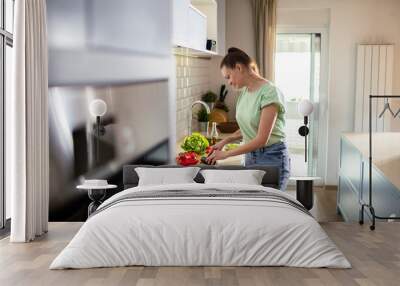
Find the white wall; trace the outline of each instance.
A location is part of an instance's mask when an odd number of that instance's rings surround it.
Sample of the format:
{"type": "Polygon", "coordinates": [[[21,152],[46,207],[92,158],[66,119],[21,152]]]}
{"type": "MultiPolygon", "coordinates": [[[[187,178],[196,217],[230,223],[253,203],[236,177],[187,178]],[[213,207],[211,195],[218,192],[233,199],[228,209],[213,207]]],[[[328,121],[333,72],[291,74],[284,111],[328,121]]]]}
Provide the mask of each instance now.
{"type": "MultiPolygon", "coordinates": [[[[393,85],[395,93],[400,93],[400,0],[394,0],[289,0],[278,0],[277,20],[279,25],[319,26],[328,28],[329,40],[329,80],[328,97],[329,105],[328,109],[329,115],[328,123],[327,168],[325,183],[329,185],[337,185],[337,179],[340,136],[342,132],[353,131],[354,119],[355,86],[356,64],[356,44],[361,43],[396,43],[394,79],[393,85]]],[[[254,56],[255,52],[253,26],[250,0],[226,0],[226,47],[235,46],[247,51],[250,56],[254,56]]],[[[210,73],[212,77],[210,84],[214,90],[224,81],[219,74],[219,64],[220,58],[214,58],[212,62],[210,73]]],[[[234,97],[228,98],[228,103],[234,104],[234,97]]],[[[400,121],[393,125],[400,129],[400,121]]]]}
{"type": "Polygon", "coordinates": [[[226,49],[233,46],[241,49],[247,52],[251,57],[255,58],[255,40],[253,26],[251,0],[226,0],[226,49]]]}
{"type": "MultiPolygon", "coordinates": [[[[225,36],[225,44],[226,50],[231,47],[236,47],[241,49],[254,58],[255,56],[255,40],[253,26],[251,0],[226,0],[225,5],[225,23],[226,27],[225,36]]],[[[223,57],[221,56],[212,58],[209,71],[210,75],[210,88],[219,95],[220,86],[226,83],[222,77],[220,70],[220,63],[223,57]]],[[[234,120],[235,116],[235,110],[236,100],[238,96],[238,92],[228,87],[229,93],[226,99],[226,105],[230,108],[229,117],[230,120],[234,120]]]]}

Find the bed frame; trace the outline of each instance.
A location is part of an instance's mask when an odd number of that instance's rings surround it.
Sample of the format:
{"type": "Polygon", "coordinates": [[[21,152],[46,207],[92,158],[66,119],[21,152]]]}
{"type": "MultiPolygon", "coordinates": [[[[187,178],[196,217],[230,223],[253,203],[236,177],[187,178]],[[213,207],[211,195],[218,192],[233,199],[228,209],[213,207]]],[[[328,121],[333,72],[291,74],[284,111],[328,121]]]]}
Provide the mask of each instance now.
{"type": "MultiPolygon", "coordinates": [[[[262,170],[267,171],[262,180],[262,186],[270,187],[278,189],[279,183],[279,167],[275,166],[269,166],[255,165],[247,167],[235,165],[223,165],[219,166],[203,165],[196,165],[202,169],[232,170],[262,170]]],[[[125,165],[123,168],[123,181],[124,189],[135,187],[138,185],[139,177],[135,170],[136,167],[163,168],[167,167],[170,168],[182,168],[182,166],[174,165],[163,165],[159,166],[145,165],[125,165]]],[[[200,173],[200,171],[194,180],[198,183],[204,183],[204,179],[200,173]]]]}

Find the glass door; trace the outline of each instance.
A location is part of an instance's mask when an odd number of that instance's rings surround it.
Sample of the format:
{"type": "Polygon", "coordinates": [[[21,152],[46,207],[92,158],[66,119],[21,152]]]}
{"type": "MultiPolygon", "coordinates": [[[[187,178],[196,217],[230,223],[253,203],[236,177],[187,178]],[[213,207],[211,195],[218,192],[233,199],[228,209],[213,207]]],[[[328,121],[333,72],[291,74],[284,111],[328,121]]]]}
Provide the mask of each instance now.
{"type": "Polygon", "coordinates": [[[286,127],[287,141],[291,157],[292,176],[313,176],[317,175],[318,142],[319,115],[318,108],[319,101],[320,79],[321,45],[321,34],[317,33],[278,33],[277,37],[275,61],[275,83],[285,96],[285,101],[287,110],[286,117],[286,127]],[[303,117],[298,113],[297,109],[298,103],[303,99],[307,99],[313,102],[314,106],[314,111],[308,119],[310,132],[307,138],[307,162],[305,159],[305,138],[299,135],[298,130],[304,123],[303,117]]]}

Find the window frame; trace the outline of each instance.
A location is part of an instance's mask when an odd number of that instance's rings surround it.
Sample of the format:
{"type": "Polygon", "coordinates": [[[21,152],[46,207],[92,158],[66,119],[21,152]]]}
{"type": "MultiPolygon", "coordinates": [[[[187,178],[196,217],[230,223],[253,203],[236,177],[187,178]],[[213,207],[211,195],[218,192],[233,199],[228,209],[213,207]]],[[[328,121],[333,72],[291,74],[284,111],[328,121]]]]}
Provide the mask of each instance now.
{"type": "MultiPolygon", "coordinates": [[[[0,136],[0,229],[2,234],[5,231],[9,230],[10,225],[10,221],[7,221],[6,214],[6,200],[5,177],[5,130],[6,126],[5,117],[5,112],[6,76],[6,46],[13,48],[13,34],[6,30],[6,17],[11,15],[6,14],[6,0],[0,0],[1,9],[0,42],[0,55],[2,66],[0,69],[0,136]]],[[[12,1],[13,8],[12,10],[14,15],[15,0],[10,0],[12,1]]],[[[14,23],[14,17],[13,20],[14,23]]]]}

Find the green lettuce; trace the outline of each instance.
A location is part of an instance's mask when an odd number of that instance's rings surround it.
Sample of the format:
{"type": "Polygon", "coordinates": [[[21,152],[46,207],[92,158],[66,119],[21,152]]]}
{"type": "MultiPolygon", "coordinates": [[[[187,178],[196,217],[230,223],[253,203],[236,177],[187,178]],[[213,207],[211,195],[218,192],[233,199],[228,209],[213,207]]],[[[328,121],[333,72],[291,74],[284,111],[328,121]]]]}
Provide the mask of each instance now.
{"type": "Polygon", "coordinates": [[[199,133],[195,132],[189,136],[185,137],[184,141],[181,146],[181,148],[185,151],[192,151],[200,155],[202,155],[205,153],[206,149],[209,145],[209,143],[206,137],[199,133]]]}

